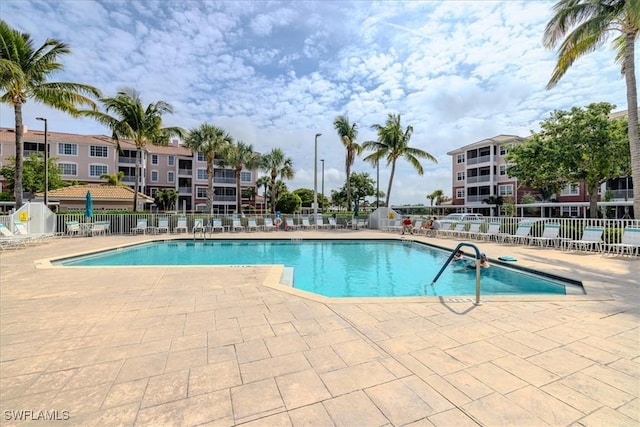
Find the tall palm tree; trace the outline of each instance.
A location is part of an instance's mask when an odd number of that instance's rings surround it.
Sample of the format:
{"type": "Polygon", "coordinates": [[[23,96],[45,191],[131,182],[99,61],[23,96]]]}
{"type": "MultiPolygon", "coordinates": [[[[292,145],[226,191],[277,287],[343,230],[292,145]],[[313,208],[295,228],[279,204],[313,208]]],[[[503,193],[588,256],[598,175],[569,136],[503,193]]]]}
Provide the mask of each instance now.
{"type": "Polygon", "coordinates": [[[443,196],[444,194],[443,190],[439,189],[434,191],[425,197],[430,200],[431,207],[432,205],[433,207],[434,201],[437,201],[439,197],[443,196]]]}
{"type": "Polygon", "coordinates": [[[351,167],[353,166],[356,156],[361,154],[363,150],[362,146],[356,143],[358,132],[356,123],[351,124],[347,116],[341,115],[334,119],[333,125],[339,136],[341,141],[345,147],[346,151],[346,156],[345,161],[347,202],[348,210],[351,205],[351,192],[350,181],[351,167]]]}
{"type": "Polygon", "coordinates": [[[125,175],[126,174],[122,171],[118,171],[117,173],[109,174],[102,174],[99,179],[105,179],[107,180],[107,184],[113,186],[123,186],[122,182],[121,182],[125,175]]]}
{"type": "Polygon", "coordinates": [[[4,20],[0,20],[0,101],[12,105],[14,110],[15,124],[16,165],[14,173],[14,195],[16,207],[23,205],[23,147],[24,129],[22,113],[22,107],[28,99],[32,99],[75,116],[79,115],[77,107],[83,106],[95,109],[96,105],[90,97],[102,96],[99,90],[89,85],[67,82],[51,82],[47,81],[53,73],[63,69],[63,65],[59,62],[59,58],[71,52],[68,45],[56,39],[47,39],[42,46],[36,49],[29,34],[12,29],[4,20]]]}
{"type": "Polygon", "coordinates": [[[141,153],[147,143],[159,145],[166,145],[171,137],[176,136],[184,137],[185,131],[180,127],[162,127],[162,114],[173,112],[172,106],[164,101],[153,102],[144,109],[139,93],[133,88],[123,88],[113,97],[101,98],[100,100],[107,112],[91,111],[84,113],[106,126],[112,131],[112,137],[119,145],[120,139],[127,139],[134,142],[136,149],[136,161],[133,210],[137,210],[137,202],[140,183],[141,163],[141,153]]]}
{"type": "Polygon", "coordinates": [[[271,182],[270,204],[271,204],[272,213],[275,213],[275,206],[278,198],[277,185],[276,185],[278,176],[282,179],[292,179],[294,176],[293,162],[291,158],[285,156],[284,152],[279,148],[274,148],[268,153],[262,156],[260,169],[270,174],[271,182]]]}
{"type": "Polygon", "coordinates": [[[483,203],[490,205],[496,206],[497,217],[498,216],[500,216],[500,208],[505,202],[504,198],[501,196],[490,196],[482,200],[482,204],[483,203]]]}
{"type": "Polygon", "coordinates": [[[270,176],[265,176],[260,177],[256,182],[256,186],[259,187],[257,188],[264,187],[263,195],[264,199],[264,209],[266,214],[267,196],[267,189],[271,182],[271,180],[270,176]]]}
{"type": "Polygon", "coordinates": [[[214,160],[217,152],[221,152],[233,143],[233,138],[222,128],[211,125],[207,123],[203,123],[197,128],[190,130],[185,140],[185,145],[195,153],[199,152],[203,154],[206,162],[207,186],[207,195],[206,208],[207,212],[212,212],[213,207],[214,191],[213,179],[214,175],[214,160]]]}
{"type": "Polygon", "coordinates": [[[640,218],[640,143],[638,121],[638,110],[637,89],[635,73],[635,42],[640,31],[640,0],[559,0],[553,8],[555,14],[545,28],[543,43],[548,48],[554,48],[559,45],[558,60],[551,78],[547,86],[548,89],[554,87],[574,62],[580,57],[594,51],[605,43],[610,35],[614,32],[613,46],[616,52],[615,61],[621,64],[626,83],[627,93],[628,135],[630,148],[634,197],[634,218],[640,218]]]}
{"type": "Polygon", "coordinates": [[[391,164],[391,170],[386,198],[386,206],[390,206],[389,203],[397,159],[403,157],[412,165],[419,175],[423,175],[424,171],[419,159],[422,158],[430,160],[437,164],[437,159],[429,153],[423,150],[409,146],[409,142],[413,132],[413,127],[409,125],[403,130],[401,123],[401,115],[390,113],[384,126],[377,124],[373,125],[372,129],[376,131],[378,135],[378,141],[368,141],[363,144],[363,149],[375,151],[363,159],[368,162],[380,161],[383,157],[387,161],[387,165],[391,164]]]}
{"type": "Polygon", "coordinates": [[[228,145],[223,151],[222,158],[218,164],[222,167],[229,167],[234,168],[236,181],[237,212],[242,214],[242,207],[241,200],[242,196],[241,185],[241,174],[244,169],[249,170],[253,170],[259,167],[261,160],[261,158],[259,154],[255,152],[252,145],[246,144],[241,141],[236,141],[238,142],[228,145]]]}

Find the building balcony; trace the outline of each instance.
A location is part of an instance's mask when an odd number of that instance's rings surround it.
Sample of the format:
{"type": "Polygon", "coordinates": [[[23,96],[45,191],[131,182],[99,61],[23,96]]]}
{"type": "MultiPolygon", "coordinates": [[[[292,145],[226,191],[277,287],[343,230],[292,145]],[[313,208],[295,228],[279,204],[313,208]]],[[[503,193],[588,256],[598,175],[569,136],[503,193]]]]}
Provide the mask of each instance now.
{"type": "Polygon", "coordinates": [[[490,155],[485,155],[487,156],[481,156],[473,158],[467,158],[467,165],[471,165],[480,163],[489,162],[491,157],[490,155]]]}
{"type": "Polygon", "coordinates": [[[612,193],[614,199],[618,199],[622,200],[626,199],[631,200],[633,199],[633,189],[624,189],[620,190],[610,190],[612,193]]]}
{"type": "Polygon", "coordinates": [[[118,162],[124,164],[135,164],[136,162],[136,158],[126,157],[119,156],[118,158],[118,162]]]}
{"type": "Polygon", "coordinates": [[[222,195],[214,195],[214,199],[213,197],[214,202],[235,202],[236,200],[236,196],[222,195]]]}
{"type": "Polygon", "coordinates": [[[489,175],[483,175],[479,176],[467,177],[467,183],[469,184],[483,182],[490,182],[491,178],[491,176],[489,175]]]}
{"type": "Polygon", "coordinates": [[[236,184],[236,180],[235,178],[219,177],[214,177],[214,183],[229,184],[236,184]]]}
{"type": "Polygon", "coordinates": [[[185,169],[182,168],[178,169],[178,175],[185,176],[192,176],[193,172],[193,169],[185,169]]]}
{"type": "Polygon", "coordinates": [[[178,193],[182,195],[186,194],[191,195],[192,193],[192,187],[188,186],[184,187],[178,187],[178,193]]]}
{"type": "Polygon", "coordinates": [[[487,195],[472,195],[470,196],[466,196],[466,202],[481,202],[491,196],[487,195]]]}

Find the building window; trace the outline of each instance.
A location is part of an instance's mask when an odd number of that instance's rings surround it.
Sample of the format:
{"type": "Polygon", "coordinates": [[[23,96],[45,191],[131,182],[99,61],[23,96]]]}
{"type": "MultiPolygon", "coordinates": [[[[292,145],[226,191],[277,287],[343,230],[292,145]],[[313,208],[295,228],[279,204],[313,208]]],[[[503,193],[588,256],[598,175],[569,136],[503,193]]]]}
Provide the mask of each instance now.
{"type": "Polygon", "coordinates": [[[155,198],[156,194],[157,194],[158,190],[157,188],[152,188],[151,187],[150,192],[151,197],[155,198]]]}
{"type": "Polygon", "coordinates": [[[457,162],[458,164],[466,162],[465,161],[465,154],[458,154],[456,158],[457,158],[457,162]]]}
{"type": "Polygon", "coordinates": [[[577,217],[579,214],[579,207],[575,206],[564,206],[561,208],[561,212],[562,216],[566,216],[577,217]]]}
{"type": "Polygon", "coordinates": [[[151,182],[158,182],[159,180],[159,174],[157,170],[152,170],[151,173],[151,182]]]}
{"type": "Polygon", "coordinates": [[[461,199],[465,198],[464,197],[464,189],[457,189],[456,192],[456,198],[461,199]]]}
{"type": "Polygon", "coordinates": [[[506,185],[499,185],[498,188],[498,195],[501,196],[506,196],[513,195],[513,186],[512,184],[508,184],[506,185]]]}
{"type": "Polygon", "coordinates": [[[505,145],[501,145],[500,148],[499,154],[502,156],[508,154],[509,150],[511,147],[511,145],[509,144],[505,145]]]}
{"type": "Polygon", "coordinates": [[[62,143],[58,143],[58,154],[61,155],[70,155],[77,156],[77,144],[62,143]]]}
{"type": "Polygon", "coordinates": [[[168,156],[167,161],[168,166],[174,166],[175,164],[175,157],[173,156],[168,156]]]}
{"type": "Polygon", "coordinates": [[[77,164],[71,163],[58,163],[58,167],[61,175],[73,176],[77,176],[77,164]]]}
{"type": "Polygon", "coordinates": [[[108,166],[106,165],[100,165],[93,164],[89,165],[89,176],[92,177],[99,177],[103,175],[108,174],[108,166]]]}
{"type": "Polygon", "coordinates": [[[207,176],[206,169],[197,169],[197,175],[196,179],[199,180],[207,180],[207,176]]]}
{"type": "Polygon", "coordinates": [[[203,153],[202,152],[198,152],[197,155],[197,161],[202,162],[206,161],[205,160],[205,157],[203,153]]]}
{"type": "Polygon", "coordinates": [[[154,165],[158,165],[158,163],[159,159],[157,154],[152,154],[151,157],[151,164],[154,165]]]}
{"type": "Polygon", "coordinates": [[[196,190],[196,197],[199,198],[207,198],[207,188],[205,187],[197,187],[196,190]]]}
{"type": "Polygon", "coordinates": [[[578,184],[569,184],[562,189],[561,194],[563,196],[576,196],[580,195],[580,191],[579,186],[578,184]]]}
{"type": "Polygon", "coordinates": [[[252,173],[250,172],[243,172],[245,171],[241,172],[241,182],[251,182],[252,180],[252,173]]]}
{"type": "Polygon", "coordinates": [[[90,148],[90,157],[108,158],[108,147],[91,145],[90,148]]]}
{"type": "Polygon", "coordinates": [[[507,165],[500,165],[499,168],[499,175],[501,176],[505,176],[507,175],[506,171],[507,167],[507,165]]]}
{"type": "Polygon", "coordinates": [[[175,181],[175,173],[173,171],[169,171],[167,174],[167,181],[170,183],[174,183],[175,181]]]}
{"type": "Polygon", "coordinates": [[[457,181],[464,181],[465,179],[465,172],[463,171],[461,172],[457,172],[457,181]]]}

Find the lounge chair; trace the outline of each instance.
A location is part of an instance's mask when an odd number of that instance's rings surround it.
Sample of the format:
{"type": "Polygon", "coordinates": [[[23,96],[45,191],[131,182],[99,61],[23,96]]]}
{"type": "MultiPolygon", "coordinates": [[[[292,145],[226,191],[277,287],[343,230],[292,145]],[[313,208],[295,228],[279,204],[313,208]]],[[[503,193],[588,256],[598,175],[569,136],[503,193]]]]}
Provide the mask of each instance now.
{"type": "Polygon", "coordinates": [[[90,232],[92,236],[99,235],[105,235],[108,233],[110,226],[110,222],[108,221],[102,221],[94,223],[90,230],[90,232]]]}
{"type": "Polygon", "coordinates": [[[258,231],[258,227],[256,219],[248,219],[247,222],[246,230],[247,232],[254,231],[258,231]]]}
{"type": "Polygon", "coordinates": [[[156,228],[156,232],[159,233],[168,233],[169,231],[169,219],[165,217],[166,218],[159,218],[158,221],[158,225],[156,228]]]}
{"type": "Polygon", "coordinates": [[[481,224],[482,226],[482,221],[473,221],[469,223],[469,229],[466,231],[462,231],[458,233],[458,237],[465,238],[475,239],[476,238],[481,234],[480,230],[481,224]]]}
{"type": "Polygon", "coordinates": [[[585,227],[583,233],[581,240],[572,240],[568,242],[568,251],[574,248],[577,250],[588,250],[592,248],[598,249],[599,253],[602,249],[602,237],[604,229],[601,227],[585,227]]]}
{"type": "Polygon", "coordinates": [[[198,219],[194,219],[194,225],[192,228],[192,233],[194,233],[195,235],[196,232],[205,233],[204,220],[201,218],[196,218],[198,219]]]}
{"type": "Polygon", "coordinates": [[[137,234],[139,233],[146,234],[148,227],[148,221],[146,218],[142,218],[137,220],[137,224],[136,226],[131,228],[131,234],[137,234]]]}
{"type": "Polygon", "coordinates": [[[551,245],[557,246],[559,239],[560,224],[545,224],[542,236],[535,237],[533,236],[529,237],[529,243],[533,245],[538,245],[542,247],[551,245]]]}
{"type": "Polygon", "coordinates": [[[319,214],[316,217],[315,221],[315,225],[318,229],[319,228],[325,229],[330,227],[329,224],[324,222],[324,220],[323,215],[319,214]]]}
{"type": "Polygon", "coordinates": [[[454,237],[458,236],[462,233],[466,232],[466,223],[464,222],[457,222],[453,228],[446,229],[446,228],[438,230],[438,231],[437,235],[442,236],[449,236],[454,237]]]}
{"type": "Polygon", "coordinates": [[[273,231],[275,228],[273,220],[271,217],[265,217],[264,219],[264,223],[262,226],[263,230],[266,231],[273,231]]]}
{"type": "Polygon", "coordinates": [[[188,230],[187,225],[187,218],[185,217],[179,217],[177,220],[177,226],[173,229],[176,233],[180,232],[184,232],[185,234],[188,230]]]}
{"type": "Polygon", "coordinates": [[[30,244],[37,244],[38,242],[34,239],[28,236],[18,235],[11,232],[4,224],[0,224],[0,244],[2,245],[2,249],[10,248],[25,247],[30,244]]]}
{"type": "Polygon", "coordinates": [[[329,217],[328,220],[328,228],[335,228],[333,229],[343,228],[343,225],[337,223],[335,218],[331,217],[329,217]]]}
{"type": "Polygon", "coordinates": [[[640,228],[631,227],[627,227],[623,230],[620,243],[612,243],[606,245],[608,252],[612,252],[613,251],[617,254],[625,255],[624,254],[626,251],[630,256],[633,255],[637,256],[640,255],[640,228]]]}
{"type": "Polygon", "coordinates": [[[309,218],[307,217],[303,217],[301,221],[300,228],[307,230],[311,229],[312,227],[312,226],[309,221],[309,218]]]}
{"type": "Polygon", "coordinates": [[[368,224],[367,220],[363,219],[358,219],[356,223],[356,228],[359,229],[363,229],[368,228],[368,224]]]}
{"type": "Polygon", "coordinates": [[[395,232],[402,231],[403,225],[394,219],[390,219],[388,224],[387,227],[387,231],[395,232]]]}
{"type": "Polygon", "coordinates": [[[225,230],[225,227],[223,226],[222,221],[221,219],[213,219],[211,225],[211,231],[212,233],[218,230],[222,232],[226,231],[225,230]]]}
{"type": "Polygon", "coordinates": [[[529,234],[532,227],[532,223],[520,223],[517,227],[515,234],[503,236],[502,242],[507,242],[515,244],[521,243],[526,244],[529,242],[529,234]]]}
{"type": "Polygon", "coordinates": [[[68,236],[79,236],[81,232],[79,221],[68,221],[66,224],[66,233],[64,233],[68,236]]]}
{"type": "Polygon", "coordinates": [[[245,227],[242,224],[240,219],[233,219],[231,228],[233,232],[238,231],[245,231],[245,227]]]}
{"type": "Polygon", "coordinates": [[[48,238],[53,237],[55,234],[47,233],[31,233],[27,230],[27,226],[23,222],[19,221],[14,221],[14,226],[16,231],[15,235],[27,236],[33,239],[43,242],[48,238]]]}

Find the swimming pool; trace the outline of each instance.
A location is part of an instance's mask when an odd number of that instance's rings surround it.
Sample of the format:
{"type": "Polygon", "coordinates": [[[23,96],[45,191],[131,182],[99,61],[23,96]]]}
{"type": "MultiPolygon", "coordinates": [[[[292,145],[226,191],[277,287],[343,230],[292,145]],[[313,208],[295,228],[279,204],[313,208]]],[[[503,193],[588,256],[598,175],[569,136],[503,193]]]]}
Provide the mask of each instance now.
{"type": "MultiPolygon", "coordinates": [[[[294,268],[293,287],[330,297],[434,296],[475,295],[475,270],[455,263],[447,268],[436,284],[432,286],[432,280],[451,253],[419,242],[395,240],[214,240],[205,241],[172,240],[131,246],[75,258],[55,261],[53,265],[74,266],[141,266],[164,265],[266,265],[280,264],[294,268]]],[[[565,294],[572,284],[514,269],[495,265],[482,271],[481,285],[483,295],[543,294],[565,294]]]]}

